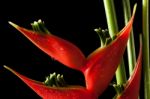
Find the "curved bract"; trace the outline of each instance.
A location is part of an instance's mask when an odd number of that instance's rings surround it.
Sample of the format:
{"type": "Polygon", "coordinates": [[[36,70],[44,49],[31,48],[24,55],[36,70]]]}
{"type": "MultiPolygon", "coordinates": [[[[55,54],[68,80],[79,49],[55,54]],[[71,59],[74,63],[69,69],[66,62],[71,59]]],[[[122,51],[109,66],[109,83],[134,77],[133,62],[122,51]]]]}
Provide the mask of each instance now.
{"type": "Polygon", "coordinates": [[[129,37],[132,26],[132,25],[134,18],[135,12],[134,10],[132,17],[126,26],[121,30],[119,34],[117,34],[117,38],[108,45],[105,47],[101,48],[101,47],[97,49],[92,53],[89,55],[88,60],[86,64],[86,68],[84,73],[86,81],[87,86],[87,90],[88,89],[92,91],[97,93],[95,94],[102,94],[102,93],[107,87],[112,79],[119,64],[124,53],[126,47],[127,41],[129,37]]]}
{"type": "Polygon", "coordinates": [[[85,57],[78,47],[77,47],[73,44],[72,43],[61,38],[51,34],[44,34],[40,33],[30,30],[26,29],[15,24],[11,22],[9,22],[10,24],[18,30],[24,35],[35,45],[40,49],[51,57],[55,59],[65,65],[71,68],[73,68],[79,70],[84,64],[86,60],[85,57]]]}
{"type": "Polygon", "coordinates": [[[79,86],[75,86],[61,87],[49,87],[45,85],[41,82],[36,81],[26,77],[27,76],[22,75],[10,68],[6,66],[3,66],[7,69],[13,73],[17,76],[32,89],[41,97],[44,99],[84,99],[82,98],[89,99],[96,99],[96,97],[94,96],[87,90],[83,87],[79,86]]]}
{"type": "Polygon", "coordinates": [[[142,64],[142,45],[141,43],[140,48],[139,54],[136,65],[133,72],[131,76],[126,84],[125,88],[121,95],[117,97],[119,98],[116,99],[138,99],[140,87],[141,76],[142,64]]]}
{"type": "Polygon", "coordinates": [[[5,67],[16,75],[22,80],[30,87],[40,96],[45,99],[84,99],[82,98],[89,99],[98,99],[98,96],[102,94],[109,84],[112,79],[124,53],[126,47],[127,41],[129,37],[133,22],[135,13],[135,7],[133,13],[132,17],[128,23],[117,35],[116,39],[110,43],[106,46],[102,48],[101,47],[97,49],[88,56],[87,59],[85,57],[78,47],[77,47],[68,41],[51,34],[43,34],[32,31],[19,26],[11,22],[8,22],[24,35],[34,44],[39,48],[50,56],[57,60],[63,64],[71,68],[76,69],[80,71],[84,74],[85,78],[86,86],[85,88],[76,86],[72,87],[68,86],[69,87],[48,87],[39,82],[30,79],[18,73],[11,69],[6,66],[5,67]]]}

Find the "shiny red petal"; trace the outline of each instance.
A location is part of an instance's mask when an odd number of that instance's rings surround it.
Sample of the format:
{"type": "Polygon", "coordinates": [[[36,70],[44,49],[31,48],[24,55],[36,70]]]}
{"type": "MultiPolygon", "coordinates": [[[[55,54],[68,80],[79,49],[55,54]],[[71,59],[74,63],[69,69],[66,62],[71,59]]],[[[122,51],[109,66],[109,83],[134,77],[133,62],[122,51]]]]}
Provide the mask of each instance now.
{"type": "Polygon", "coordinates": [[[60,87],[50,87],[46,86],[41,82],[36,81],[28,78],[26,76],[22,75],[17,72],[6,66],[3,66],[7,69],[13,73],[17,76],[25,83],[33,90],[41,97],[44,99],[98,99],[95,97],[88,91],[83,87],[77,86],[60,87]]]}
{"type": "Polygon", "coordinates": [[[58,37],[51,34],[50,35],[46,34],[43,34],[43,35],[39,33],[33,32],[35,31],[28,30],[15,24],[11,22],[9,22],[10,24],[18,30],[24,35],[35,45],[44,52],[53,58],[57,60],[67,66],[71,68],[77,69],[80,70],[81,66],[83,66],[85,62],[85,60],[86,60],[84,55],[83,54],[80,50],[80,49],[76,47],[76,46],[69,42],[63,39],[58,37]]]}
{"type": "Polygon", "coordinates": [[[86,81],[87,89],[93,91],[91,92],[95,92],[98,95],[102,94],[102,93],[107,87],[112,79],[119,64],[124,53],[126,47],[127,41],[129,37],[132,26],[132,25],[134,18],[135,12],[134,10],[132,17],[128,23],[121,31],[118,35],[117,38],[108,45],[106,46],[107,47],[99,48],[90,55],[89,55],[87,64],[84,70],[83,70],[85,77],[86,81]]]}
{"type": "Polygon", "coordinates": [[[142,64],[142,46],[140,46],[140,50],[137,62],[134,70],[131,77],[129,79],[127,83],[124,91],[123,92],[117,99],[138,99],[140,87],[141,76],[142,64]]]}

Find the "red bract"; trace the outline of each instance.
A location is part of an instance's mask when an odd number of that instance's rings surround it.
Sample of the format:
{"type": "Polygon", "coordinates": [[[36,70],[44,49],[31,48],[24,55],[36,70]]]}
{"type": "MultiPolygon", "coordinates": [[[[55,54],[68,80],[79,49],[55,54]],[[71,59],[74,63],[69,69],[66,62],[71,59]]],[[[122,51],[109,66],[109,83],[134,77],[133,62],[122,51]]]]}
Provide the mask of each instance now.
{"type": "Polygon", "coordinates": [[[11,22],[9,22],[10,24],[18,30],[30,40],[30,41],[44,52],[53,58],[57,60],[65,65],[67,65],[69,67],[79,70],[81,66],[83,66],[85,62],[85,60],[86,60],[84,55],[83,54],[80,50],[80,49],[76,47],[76,46],[69,42],[63,39],[51,34],[46,34],[38,33],[34,31],[28,30],[17,25],[11,22]]]}
{"type": "Polygon", "coordinates": [[[141,43],[140,50],[138,58],[134,71],[132,75],[129,79],[126,85],[125,89],[120,96],[119,95],[117,99],[138,99],[140,86],[141,73],[142,65],[142,45],[141,43]]]}
{"type": "Polygon", "coordinates": [[[43,35],[30,30],[28,30],[17,25],[11,22],[9,23],[13,26],[20,31],[31,41],[43,51],[49,55],[55,58],[55,59],[69,67],[82,71],[85,77],[86,84],[86,88],[80,87],[56,87],[58,88],[44,86],[43,84],[36,81],[30,79],[20,74],[5,66],[5,68],[6,68],[11,71],[15,74],[29,86],[40,96],[45,99],[84,99],[82,98],[91,99],[97,99],[100,94],[106,89],[113,77],[126,47],[127,41],[129,37],[134,17],[135,11],[134,12],[132,16],[132,17],[128,23],[121,31],[117,36],[117,38],[108,45],[107,46],[102,48],[98,48],[97,50],[90,54],[88,58],[86,60],[85,58],[81,51],[74,45],[69,42],[51,34],[50,35],[44,34],[43,35]]]}
{"type": "Polygon", "coordinates": [[[9,70],[19,77],[22,80],[32,89],[40,96],[45,99],[81,99],[85,98],[86,99],[96,99],[95,96],[91,96],[93,95],[83,87],[79,86],[75,86],[61,87],[52,87],[46,86],[41,82],[36,81],[28,78],[18,73],[10,68],[6,66],[4,67],[9,70]]]}
{"type": "Polygon", "coordinates": [[[128,23],[121,31],[118,35],[118,37],[107,46],[105,47],[96,49],[90,56],[89,54],[88,60],[86,65],[87,69],[85,69],[85,73],[84,71],[87,87],[87,89],[92,91],[95,92],[97,93],[95,94],[101,94],[106,88],[110,82],[113,77],[118,65],[119,64],[124,52],[130,32],[132,25],[134,17],[136,6],[135,6],[132,17],[128,23]]]}

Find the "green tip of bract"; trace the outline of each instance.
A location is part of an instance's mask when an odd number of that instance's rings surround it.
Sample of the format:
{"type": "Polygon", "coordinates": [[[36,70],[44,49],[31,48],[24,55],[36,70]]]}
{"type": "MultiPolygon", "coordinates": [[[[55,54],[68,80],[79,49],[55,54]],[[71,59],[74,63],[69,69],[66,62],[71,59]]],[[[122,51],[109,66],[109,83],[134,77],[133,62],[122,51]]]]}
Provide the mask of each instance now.
{"type": "Polygon", "coordinates": [[[16,74],[16,72],[7,66],[5,64],[3,67],[13,73],[16,74]]]}
{"type": "Polygon", "coordinates": [[[11,70],[8,66],[4,65],[3,67],[8,70],[11,70]]]}
{"type": "Polygon", "coordinates": [[[135,14],[137,7],[137,3],[135,3],[134,6],[133,10],[133,14],[135,14]]]}
{"type": "Polygon", "coordinates": [[[16,28],[20,27],[16,24],[10,21],[8,21],[9,24],[16,28]]]}

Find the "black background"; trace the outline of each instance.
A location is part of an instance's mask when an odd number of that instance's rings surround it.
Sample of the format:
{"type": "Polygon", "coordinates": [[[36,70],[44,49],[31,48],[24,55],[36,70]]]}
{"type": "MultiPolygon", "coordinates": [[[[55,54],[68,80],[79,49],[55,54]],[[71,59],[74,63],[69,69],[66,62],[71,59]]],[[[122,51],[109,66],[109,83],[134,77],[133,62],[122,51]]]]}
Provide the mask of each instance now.
{"type": "MultiPolygon", "coordinates": [[[[79,72],[66,67],[60,63],[51,59],[51,58],[36,47],[19,32],[7,23],[11,21],[21,26],[31,29],[30,23],[36,20],[41,19],[44,21],[47,27],[52,33],[69,41],[73,43],[79,47],[83,52],[86,56],[96,49],[100,45],[98,35],[92,30],[98,27],[107,28],[107,23],[106,21],[104,8],[102,0],[93,0],[89,1],[85,0],[54,0],[44,1],[46,0],[38,1],[21,1],[14,2],[16,1],[6,1],[0,4],[1,5],[0,10],[0,99],[6,99],[10,97],[16,99],[16,98],[23,99],[21,98],[32,99],[40,99],[40,97],[35,93],[25,84],[21,80],[5,69],[4,70],[3,65],[6,65],[23,74],[33,79],[40,81],[44,81],[46,76],[50,73],[56,72],[64,75],[65,79],[69,84],[73,84],[84,85],[84,79],[83,75],[79,72]]],[[[135,19],[134,24],[133,23],[134,28],[136,44],[136,54],[138,51],[138,34],[142,32],[141,15],[141,0],[131,0],[131,8],[133,8],[134,3],[138,2],[138,6],[135,19]]],[[[121,0],[113,0],[115,1],[117,17],[119,26],[120,31],[124,26],[122,6],[121,0]]],[[[108,88],[100,98],[105,99],[110,99],[115,94],[113,89],[110,85],[108,88]]]]}

